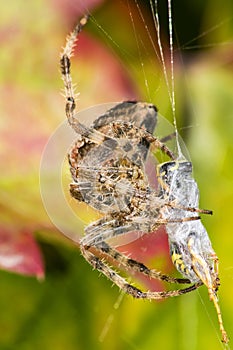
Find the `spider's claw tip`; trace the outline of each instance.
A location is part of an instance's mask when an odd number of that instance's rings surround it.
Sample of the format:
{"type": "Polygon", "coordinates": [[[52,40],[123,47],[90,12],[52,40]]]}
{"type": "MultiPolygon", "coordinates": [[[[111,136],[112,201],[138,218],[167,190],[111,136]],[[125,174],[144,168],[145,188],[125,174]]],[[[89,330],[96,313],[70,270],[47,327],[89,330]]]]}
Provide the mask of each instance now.
{"type": "Polygon", "coordinates": [[[84,15],[84,16],[80,21],[81,26],[87,25],[86,24],[87,22],[90,17],[90,16],[91,15],[88,14],[84,15]]]}

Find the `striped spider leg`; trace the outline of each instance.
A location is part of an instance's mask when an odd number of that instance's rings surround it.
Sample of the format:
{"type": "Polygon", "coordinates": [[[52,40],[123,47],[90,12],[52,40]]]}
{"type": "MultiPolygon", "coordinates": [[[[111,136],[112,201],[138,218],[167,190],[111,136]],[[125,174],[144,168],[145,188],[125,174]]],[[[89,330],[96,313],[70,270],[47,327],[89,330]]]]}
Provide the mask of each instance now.
{"type": "Polygon", "coordinates": [[[192,163],[185,160],[170,161],[157,166],[161,194],[163,198],[167,197],[168,201],[174,205],[164,207],[165,211],[163,216],[170,221],[166,225],[166,229],[169,239],[170,252],[172,260],[175,266],[180,273],[194,283],[203,282],[208,289],[209,296],[216,309],[223,343],[227,343],[228,339],[227,334],[224,328],[221,313],[216,293],[220,284],[218,272],[218,258],[212,247],[208,234],[201,220],[184,221],[178,223],[172,222],[173,218],[175,220],[198,216],[200,212],[208,214],[212,213],[211,211],[198,209],[199,205],[199,190],[197,184],[192,176],[192,163]]]}
{"type": "MultiPolygon", "coordinates": [[[[154,231],[161,225],[167,223],[167,219],[162,218],[161,210],[167,203],[163,198],[158,197],[157,192],[151,189],[146,176],[144,166],[149,148],[159,149],[174,160],[175,156],[169,149],[152,134],[156,125],[157,115],[157,108],[151,104],[140,102],[123,102],[118,104],[103,115],[97,118],[92,125],[88,127],[80,123],[75,112],[75,96],[70,73],[70,60],[77,36],[88,20],[84,16],[68,38],[60,60],[62,75],[65,87],[66,107],[66,115],[71,126],[80,136],[69,153],[69,160],[73,181],[70,187],[70,193],[76,199],[84,202],[104,214],[103,218],[85,228],[86,235],[80,242],[80,248],[84,257],[92,266],[100,271],[126,292],[138,298],[158,299],[183,294],[191,291],[200,286],[202,282],[197,283],[185,289],[165,292],[143,292],[131,285],[102,260],[92,253],[93,249],[114,259],[126,268],[140,272],[150,277],[173,283],[190,283],[189,279],[178,279],[170,277],[149,269],[143,264],[128,258],[108,245],[106,241],[112,237],[134,231],[139,231],[146,233],[154,231]]],[[[196,216],[185,219],[178,219],[178,223],[184,220],[197,220],[196,216]]]]}

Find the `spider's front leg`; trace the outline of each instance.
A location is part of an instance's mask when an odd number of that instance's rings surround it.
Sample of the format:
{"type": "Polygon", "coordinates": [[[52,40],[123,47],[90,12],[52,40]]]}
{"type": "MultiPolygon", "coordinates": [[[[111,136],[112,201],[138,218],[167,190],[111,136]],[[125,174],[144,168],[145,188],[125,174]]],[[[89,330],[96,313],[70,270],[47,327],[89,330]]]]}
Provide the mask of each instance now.
{"type": "Polygon", "coordinates": [[[74,87],[72,82],[71,71],[70,72],[71,63],[70,59],[71,59],[77,38],[82,29],[86,24],[88,20],[89,16],[85,15],[80,21],[75,28],[67,38],[66,44],[61,54],[60,63],[60,68],[64,84],[64,88],[66,103],[65,109],[67,118],[69,123],[74,130],[76,132],[84,137],[93,141],[94,143],[99,144],[105,140],[105,136],[99,132],[98,132],[92,128],[88,128],[83,124],[79,122],[75,115],[76,102],[75,102],[77,95],[75,94],[74,87]]]}
{"type": "Polygon", "coordinates": [[[153,222],[149,222],[149,218],[141,216],[132,216],[131,219],[128,215],[124,215],[120,212],[115,214],[109,214],[89,225],[85,229],[85,236],[81,240],[82,244],[86,246],[95,246],[106,240],[125,234],[132,232],[138,232],[144,234],[156,231],[160,226],[169,223],[180,223],[194,221],[201,219],[198,217],[193,217],[174,219],[170,220],[166,219],[155,218],[153,222]]]}

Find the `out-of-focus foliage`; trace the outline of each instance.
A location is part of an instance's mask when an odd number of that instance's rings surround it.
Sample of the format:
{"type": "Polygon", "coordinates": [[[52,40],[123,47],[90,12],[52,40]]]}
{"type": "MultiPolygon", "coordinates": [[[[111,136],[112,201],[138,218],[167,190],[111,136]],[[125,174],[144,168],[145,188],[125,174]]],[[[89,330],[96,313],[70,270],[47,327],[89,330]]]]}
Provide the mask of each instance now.
{"type": "MultiPolygon", "coordinates": [[[[157,60],[135,1],[87,1],[37,0],[29,2],[15,0],[1,5],[0,24],[0,87],[1,95],[0,144],[1,172],[0,177],[1,197],[0,265],[8,270],[10,262],[16,264],[14,271],[41,277],[43,273],[42,252],[46,271],[45,281],[41,284],[35,279],[1,271],[0,308],[0,348],[9,350],[46,349],[137,349],[148,350],[153,348],[172,349],[221,349],[216,313],[203,286],[199,291],[178,298],[156,303],[143,302],[124,296],[116,308],[121,296],[116,287],[111,288],[111,283],[90,268],[80,255],[77,247],[65,239],[52,225],[41,202],[39,184],[39,164],[44,145],[55,128],[64,118],[64,100],[59,93],[62,87],[58,65],[60,49],[68,32],[73,28],[77,18],[88,5],[93,17],[79,41],[73,62],[73,76],[80,94],[79,109],[103,102],[119,101],[133,98],[150,101],[156,104],[162,114],[171,120],[170,105],[162,69],[157,60]],[[16,258],[19,253],[24,264],[20,271],[16,258]],[[39,241],[38,247],[33,239],[33,234],[39,241]]],[[[233,338],[232,319],[233,306],[232,295],[232,248],[231,219],[233,188],[232,174],[233,130],[233,98],[232,51],[233,21],[231,17],[233,5],[230,0],[219,1],[215,0],[203,2],[174,0],[173,15],[176,36],[175,63],[175,83],[178,127],[189,149],[201,195],[201,206],[214,210],[214,216],[203,218],[220,261],[221,286],[219,294],[225,325],[230,337],[233,338]]],[[[167,271],[171,269],[166,252],[167,246],[163,239],[153,241],[155,255],[143,245],[132,245],[134,257],[145,258],[149,264],[167,271]]],[[[149,2],[138,1],[152,38],[156,42],[149,2]]],[[[159,4],[163,45],[167,48],[166,10],[159,4]]],[[[169,67],[169,56],[166,48],[166,62],[169,67]]]]}

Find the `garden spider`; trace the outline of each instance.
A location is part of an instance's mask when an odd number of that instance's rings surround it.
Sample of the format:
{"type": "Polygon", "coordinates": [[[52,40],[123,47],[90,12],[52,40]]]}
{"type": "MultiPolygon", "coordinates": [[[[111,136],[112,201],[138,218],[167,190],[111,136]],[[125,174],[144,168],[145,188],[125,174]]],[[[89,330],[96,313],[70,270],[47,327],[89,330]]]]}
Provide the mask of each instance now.
{"type": "Polygon", "coordinates": [[[104,215],[102,218],[86,227],[84,236],[80,241],[80,250],[85,259],[96,269],[101,272],[122,290],[136,298],[151,299],[160,299],[183,294],[194,290],[204,283],[208,289],[210,297],[216,306],[223,341],[227,343],[227,337],[222,322],[220,310],[217,301],[216,292],[219,285],[217,258],[212,248],[206,231],[200,221],[199,213],[211,213],[210,211],[198,209],[199,201],[199,195],[196,183],[191,177],[192,165],[185,160],[180,161],[166,145],[153,135],[157,119],[157,110],[154,105],[146,103],[128,101],[117,104],[103,115],[97,118],[90,127],[81,124],[75,115],[75,96],[70,73],[70,60],[77,37],[89,16],[84,16],[67,39],[66,45],[61,55],[60,66],[65,89],[66,107],[66,115],[69,123],[76,133],[80,135],[69,154],[69,162],[73,181],[70,185],[70,194],[79,201],[83,201],[104,215]],[[136,231],[147,233],[154,231],[164,224],[166,225],[170,246],[172,259],[177,269],[182,273],[185,278],[174,278],[147,267],[143,264],[127,257],[115,249],[107,242],[110,238],[136,231]],[[172,283],[192,284],[187,288],[169,291],[142,291],[128,282],[102,259],[103,254],[126,269],[139,272],[149,277],[172,283]],[[159,185],[158,190],[151,189],[145,171],[145,162],[149,149],[155,151],[159,149],[170,158],[169,162],[157,166],[159,185]],[[204,241],[204,247],[200,246],[204,241]]]}

